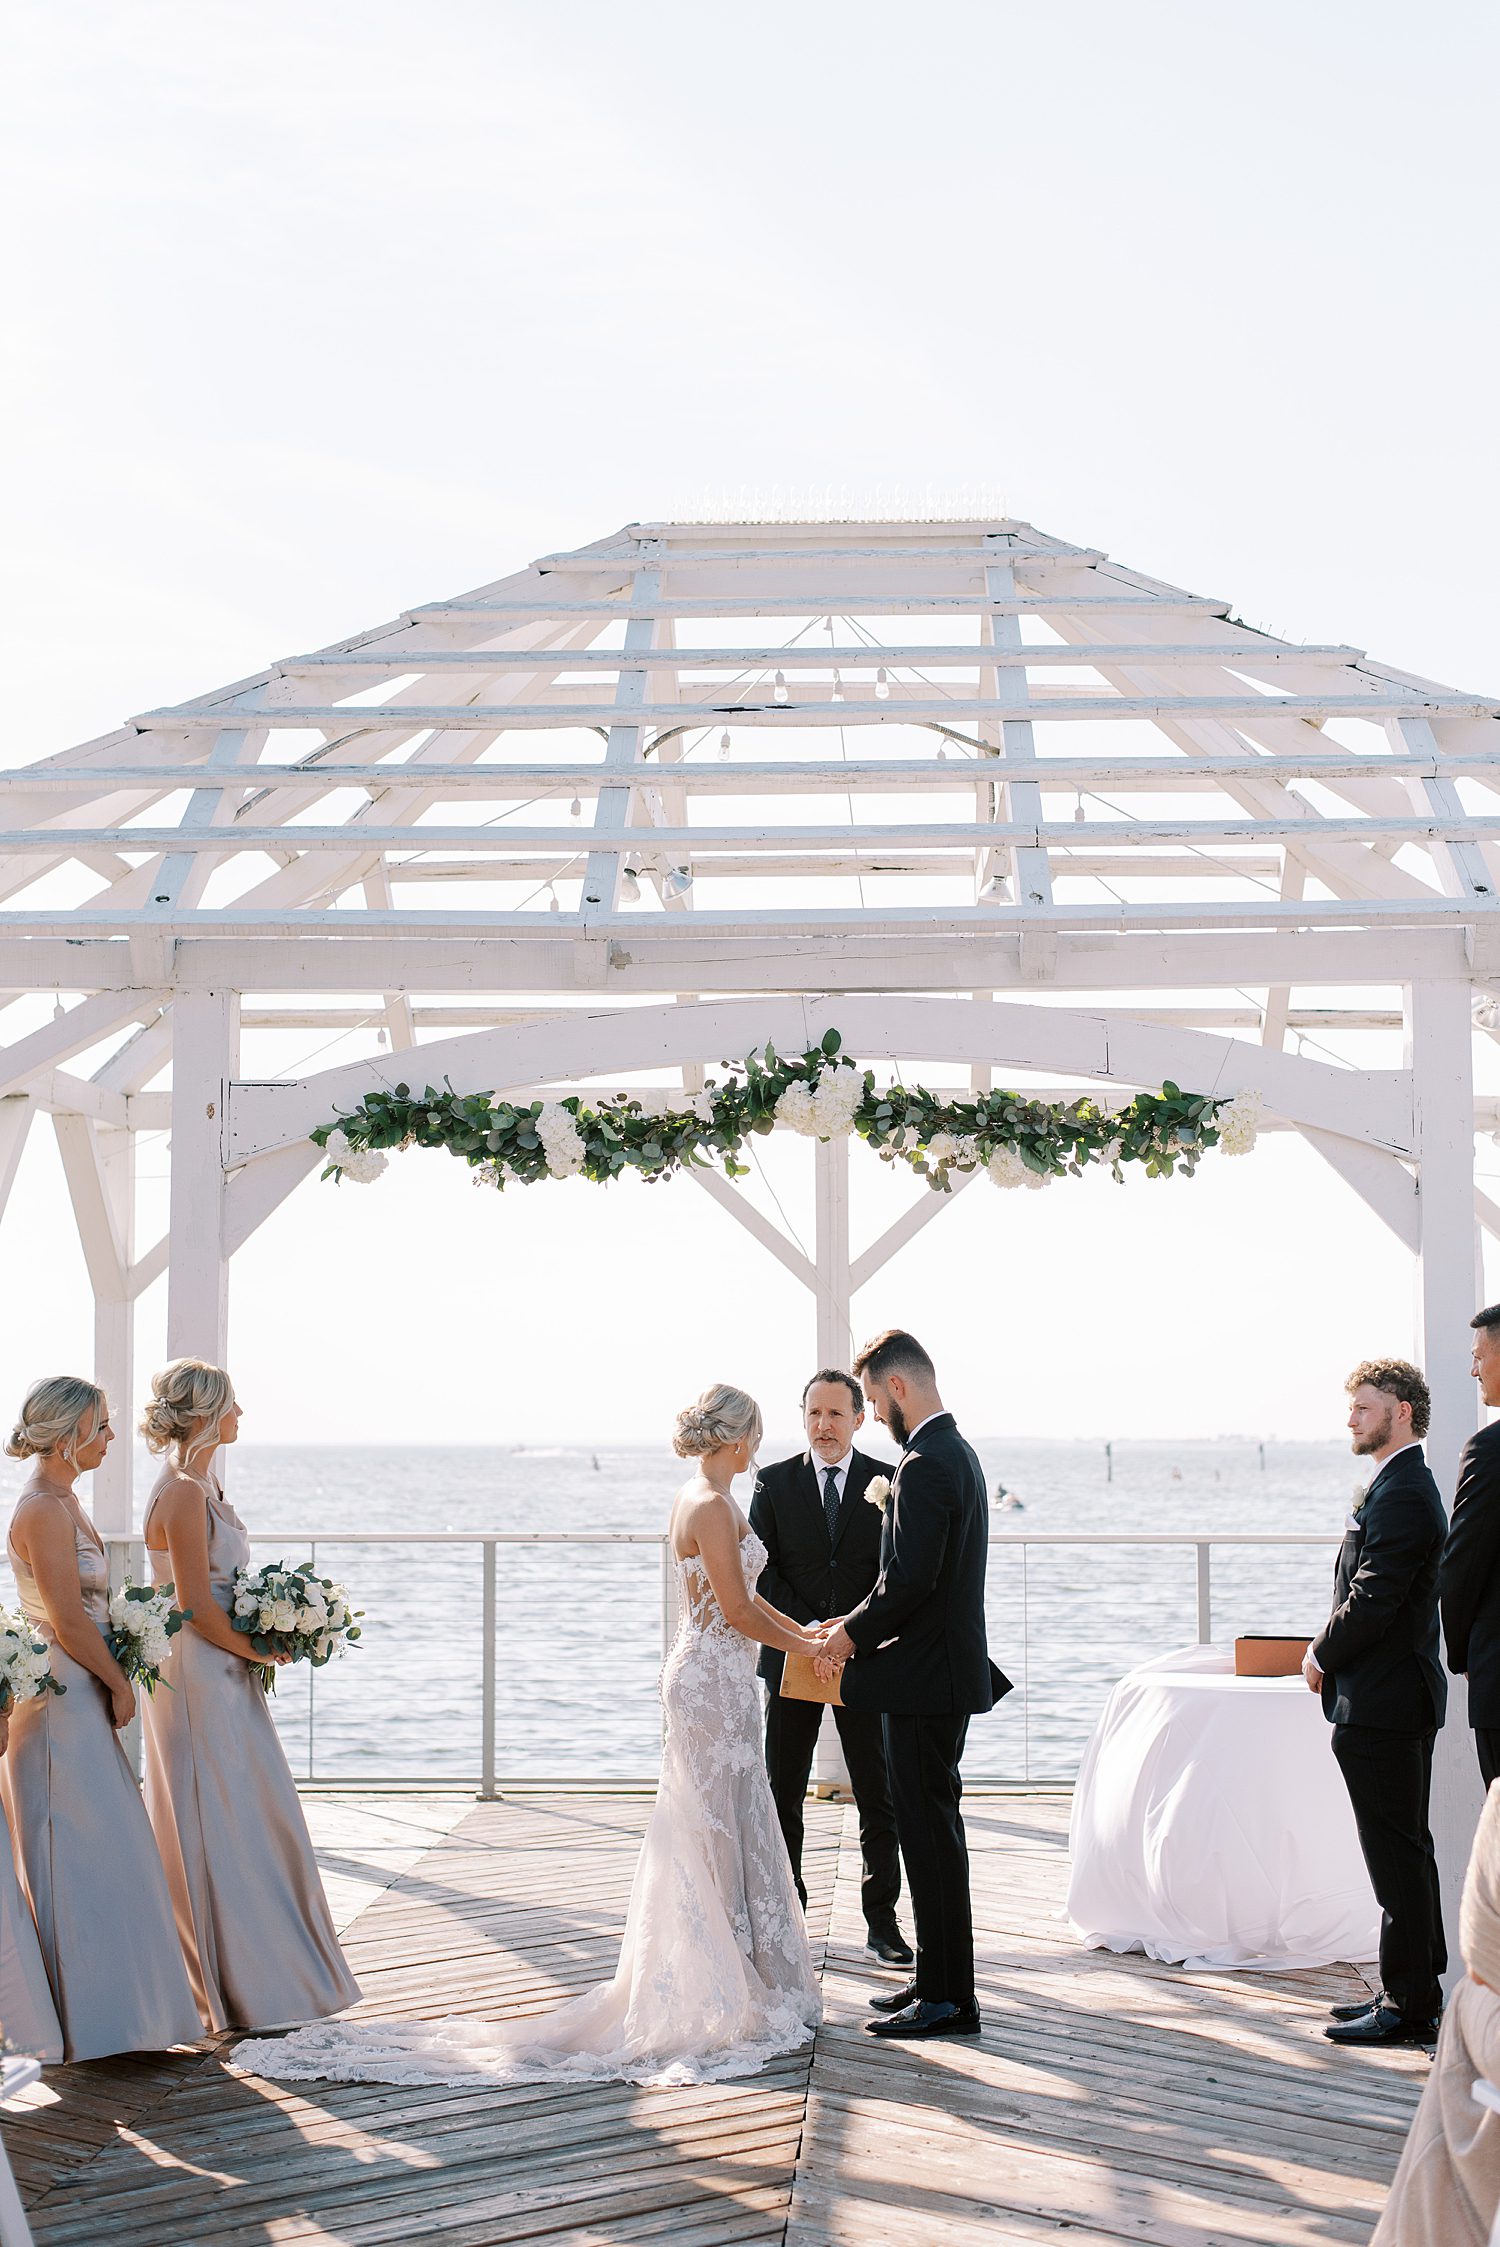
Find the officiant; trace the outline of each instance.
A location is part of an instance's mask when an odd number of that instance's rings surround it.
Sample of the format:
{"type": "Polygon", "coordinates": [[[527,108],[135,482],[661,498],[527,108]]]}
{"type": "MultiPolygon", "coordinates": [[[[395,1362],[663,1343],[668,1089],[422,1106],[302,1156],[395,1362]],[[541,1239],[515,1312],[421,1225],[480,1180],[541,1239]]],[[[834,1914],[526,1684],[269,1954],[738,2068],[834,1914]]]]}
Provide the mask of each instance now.
{"type": "MultiPolygon", "coordinates": [[[[771,1605],[801,1624],[847,1614],[868,1596],[878,1576],[882,1514],[865,1493],[883,1470],[880,1462],[855,1448],[855,1437],[864,1419],[864,1394],[851,1373],[831,1368],[816,1372],[804,1389],[801,1407],[808,1449],[760,1470],[749,1511],[750,1524],[767,1549],[768,1561],[757,1590],[771,1605]]],[[[897,1924],[900,1865],[879,1714],[834,1707],[833,1712],[856,1803],[863,1865],[862,1900],[870,1951],[884,1963],[906,1965],[914,1957],[897,1924]]],[[[769,1779],[799,1895],[807,1903],[802,1871],[805,1797],[825,1705],[780,1697],[783,1656],[766,1647],[757,1667],[769,1690],[765,1746],[769,1779]]]]}

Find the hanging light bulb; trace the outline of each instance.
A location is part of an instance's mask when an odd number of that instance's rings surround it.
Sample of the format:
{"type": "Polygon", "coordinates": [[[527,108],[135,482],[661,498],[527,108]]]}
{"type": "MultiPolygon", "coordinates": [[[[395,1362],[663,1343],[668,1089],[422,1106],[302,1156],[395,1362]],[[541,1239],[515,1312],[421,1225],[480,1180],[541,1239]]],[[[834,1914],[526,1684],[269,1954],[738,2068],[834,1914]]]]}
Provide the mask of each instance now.
{"type": "Polygon", "coordinates": [[[637,870],[628,865],[622,869],[619,882],[619,894],[622,901],[631,905],[639,901],[641,893],[637,870]]]}
{"type": "Polygon", "coordinates": [[[1086,817],[1082,797],[1080,793],[1075,802],[1075,808],[1073,816],[1075,823],[1083,823],[1086,817]]]}
{"type": "Polygon", "coordinates": [[[936,749],[936,761],[947,761],[947,751],[945,747],[941,745],[936,749]]]}
{"type": "Polygon", "coordinates": [[[727,728],[722,731],[718,746],[718,752],[721,759],[728,759],[731,749],[731,735],[727,728]]]}
{"type": "Polygon", "coordinates": [[[665,896],[676,898],[684,897],[693,887],[693,876],[690,868],[686,866],[679,866],[671,869],[663,881],[663,892],[665,896]]]}
{"type": "Polygon", "coordinates": [[[1011,894],[1009,881],[1005,875],[997,873],[990,877],[980,892],[980,902],[988,904],[1005,904],[1011,902],[1011,894]]]}
{"type": "Polygon", "coordinates": [[[842,702],[845,698],[841,672],[835,668],[833,676],[832,694],[831,699],[835,702],[842,702]]]}
{"type": "Polygon", "coordinates": [[[882,665],[877,669],[875,692],[877,699],[888,699],[890,690],[886,667],[882,665]]]}
{"type": "Polygon", "coordinates": [[[569,815],[571,819],[576,820],[581,817],[581,799],[575,794],[570,804],[569,815]]]}
{"type": "Polygon", "coordinates": [[[556,913],[560,911],[560,903],[553,886],[550,882],[547,886],[548,906],[549,912],[556,913]]]}
{"type": "Polygon", "coordinates": [[[387,1028],[383,1025],[378,1028],[377,1038],[378,1045],[383,1048],[389,1045],[389,1034],[387,1028]]]}
{"type": "Polygon", "coordinates": [[[774,699],[777,704],[786,704],[788,700],[788,690],[784,672],[779,669],[774,674],[773,691],[774,699]]]}

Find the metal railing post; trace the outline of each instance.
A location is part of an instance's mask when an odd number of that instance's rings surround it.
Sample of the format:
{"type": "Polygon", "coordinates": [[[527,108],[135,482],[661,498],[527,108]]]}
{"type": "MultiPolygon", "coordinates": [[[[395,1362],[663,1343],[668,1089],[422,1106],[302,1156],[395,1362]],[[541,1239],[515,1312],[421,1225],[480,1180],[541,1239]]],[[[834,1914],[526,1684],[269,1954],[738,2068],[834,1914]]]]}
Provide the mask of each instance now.
{"type": "Polygon", "coordinates": [[[1212,1642],[1211,1599],[1211,1544],[1204,1539],[1196,1542],[1197,1630],[1198,1644],[1206,1645],[1212,1642]]]}
{"type": "Polygon", "coordinates": [[[482,1652],[481,1771],[480,1800],[496,1799],[496,1703],[497,1681],[496,1645],[497,1629],[497,1557],[495,1542],[488,1538],[482,1546],[482,1652]]]}

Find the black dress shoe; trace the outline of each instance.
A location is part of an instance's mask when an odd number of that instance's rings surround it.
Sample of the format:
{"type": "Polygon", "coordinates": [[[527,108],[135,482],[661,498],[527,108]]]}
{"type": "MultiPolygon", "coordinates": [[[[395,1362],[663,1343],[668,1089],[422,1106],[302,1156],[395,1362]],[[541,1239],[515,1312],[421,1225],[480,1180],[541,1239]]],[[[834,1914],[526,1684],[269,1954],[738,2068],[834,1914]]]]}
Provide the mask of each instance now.
{"type": "Polygon", "coordinates": [[[1334,2006],[1329,2009],[1329,2018],[1337,2022],[1345,2022],[1361,2018],[1385,2003],[1383,1995],[1364,1999],[1360,2002],[1334,2006]]]}
{"type": "Polygon", "coordinates": [[[1439,2024],[1436,2018],[1408,2017],[1389,2005],[1380,2004],[1354,2019],[1335,2023],[1324,2030],[1325,2037],[1341,2045],[1369,2046],[1435,2045],[1439,2024]]]}
{"type": "Polygon", "coordinates": [[[913,1965],[915,1954],[900,1932],[899,1926],[893,1923],[887,1927],[871,1928],[868,1933],[866,1949],[884,1964],[908,1966],[913,1965]]]}
{"type": "Polygon", "coordinates": [[[905,2009],[915,2003],[918,1995],[915,1984],[909,1984],[892,1993],[867,2000],[873,2009],[882,2013],[891,2013],[905,2009]]]}
{"type": "Polygon", "coordinates": [[[978,2035],[982,2025],[977,2003],[972,2000],[961,2006],[948,2001],[921,1999],[883,2019],[867,2021],[864,2025],[866,2032],[880,2038],[913,2040],[978,2035]]]}

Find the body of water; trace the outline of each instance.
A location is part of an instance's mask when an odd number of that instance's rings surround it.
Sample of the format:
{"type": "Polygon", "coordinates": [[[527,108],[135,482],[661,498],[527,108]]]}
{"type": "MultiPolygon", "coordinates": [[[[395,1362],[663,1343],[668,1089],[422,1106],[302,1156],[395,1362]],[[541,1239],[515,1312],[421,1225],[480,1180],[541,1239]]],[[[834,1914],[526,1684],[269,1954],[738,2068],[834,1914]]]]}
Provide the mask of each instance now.
{"type": "MultiPolygon", "coordinates": [[[[995,1509],[987,1595],[991,1652],[1018,1688],[997,1711],[974,1722],[964,1767],[971,1780],[1069,1782],[1111,1684],[1135,1662],[1196,1638],[1196,1561],[1191,1547],[1022,1546],[1026,1534],[1084,1533],[1113,1541],[1141,1535],[1327,1534],[1327,1548],[1220,1548],[1213,1556],[1213,1637],[1228,1642],[1238,1631],[1311,1634],[1328,1613],[1334,1545],[1363,1467],[1341,1443],[1258,1445],[1253,1441],[1115,1443],[1111,1481],[1102,1443],[978,1440],[991,1489],[1001,1480],[1023,1499],[1022,1510],[995,1509]]],[[[321,1672],[285,1672],[275,1708],[296,1771],[332,1778],[472,1778],[480,1769],[482,1586],[479,1547],[340,1544],[340,1535],[477,1531],[662,1532],[684,1468],[663,1446],[442,1449],[245,1445],[227,1459],[226,1490],[255,1538],[257,1560],[307,1558],[314,1529],[320,1568],[345,1580],[367,1616],[361,1648],[321,1672]]],[[[653,1545],[500,1546],[497,1576],[497,1771],[504,1776],[640,1779],[655,1776],[658,1748],[656,1681],[662,1653],[662,1564],[653,1545]]],[[[6,1461],[0,1497],[7,1509],[24,1470],[6,1461]]],[[[148,1491],[155,1467],[144,1462],[138,1488],[148,1491]]]]}

